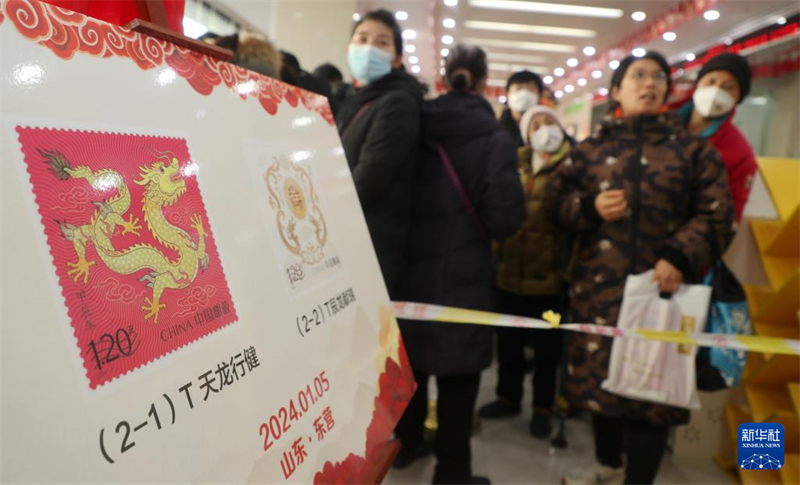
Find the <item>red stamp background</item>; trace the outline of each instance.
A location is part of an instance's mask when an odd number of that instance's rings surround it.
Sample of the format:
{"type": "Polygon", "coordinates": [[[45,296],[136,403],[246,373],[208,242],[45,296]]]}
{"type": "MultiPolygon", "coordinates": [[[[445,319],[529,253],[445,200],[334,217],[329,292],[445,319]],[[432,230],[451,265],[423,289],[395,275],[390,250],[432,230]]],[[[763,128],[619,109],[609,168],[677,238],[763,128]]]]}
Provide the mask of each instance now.
{"type": "Polygon", "coordinates": [[[236,314],[196,178],[197,166],[191,159],[184,139],[126,134],[16,127],[55,268],[90,385],[94,388],[190,343],[236,320],[236,314]],[[90,267],[87,281],[69,274],[78,258],[74,245],[62,233],[63,222],[79,227],[90,223],[99,211],[97,204],[118,195],[117,187],[103,186],[94,189],[87,179],[73,177],[59,181],[39,150],[59,151],[74,169],[85,165],[93,172],[110,168],[122,177],[131,195],[131,206],[123,215],[123,219],[136,218],[141,226],[138,235],[131,232],[124,235],[120,225],[110,240],[117,252],[123,253],[136,244],[150,244],[174,265],[181,260],[181,254],[155,238],[144,218],[143,199],[146,187],[133,182],[142,179],[140,166],[150,167],[159,161],[159,153],[171,152],[177,160],[186,189],[173,205],[161,207],[166,222],[188,234],[194,247],[198,244],[198,231],[192,227],[192,217],[199,217],[203,224],[208,261],[205,271],[198,267],[196,277],[184,288],[166,288],[159,301],[167,306],[159,311],[158,324],[141,308],[154,293],[141,278],[153,272],[145,267],[126,276],[113,271],[101,260],[92,241],[86,244],[86,260],[96,263],[90,267]]]}

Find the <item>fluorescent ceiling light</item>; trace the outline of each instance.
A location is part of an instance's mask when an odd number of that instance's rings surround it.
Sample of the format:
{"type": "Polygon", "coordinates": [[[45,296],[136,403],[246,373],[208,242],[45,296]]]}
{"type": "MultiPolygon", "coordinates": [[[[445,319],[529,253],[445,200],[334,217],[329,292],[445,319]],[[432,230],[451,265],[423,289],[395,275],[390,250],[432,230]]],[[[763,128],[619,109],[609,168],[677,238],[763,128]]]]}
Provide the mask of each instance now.
{"type": "Polygon", "coordinates": [[[182,21],[183,25],[184,35],[191,38],[196,39],[208,32],[208,28],[199,22],[195,21],[188,17],[184,16],[182,21]]]}
{"type": "Polygon", "coordinates": [[[594,70],[591,74],[594,79],[598,79],[602,78],[603,74],[602,71],[598,70],[594,70]]]}
{"type": "Polygon", "coordinates": [[[415,65],[411,67],[412,72],[416,74],[420,73],[421,69],[419,65],[415,65]]]}
{"type": "Polygon", "coordinates": [[[452,7],[454,7],[458,5],[458,0],[444,0],[445,5],[452,7]]]}
{"type": "Polygon", "coordinates": [[[574,86],[570,84],[568,84],[564,87],[564,91],[567,93],[570,93],[574,91],[574,86]]]}
{"type": "Polygon", "coordinates": [[[565,74],[565,70],[563,68],[559,67],[555,69],[554,68],[553,74],[559,77],[560,77],[564,75],[565,74]]]}
{"type": "Polygon", "coordinates": [[[404,11],[397,11],[395,14],[396,19],[399,20],[403,21],[408,19],[408,13],[404,11]]]}
{"type": "Polygon", "coordinates": [[[662,36],[665,41],[671,42],[675,40],[676,40],[677,36],[674,32],[665,32],[662,36]]]}
{"type": "Polygon", "coordinates": [[[506,85],[506,80],[498,79],[490,79],[486,82],[488,86],[501,87],[505,87],[506,85]]]}
{"type": "Polygon", "coordinates": [[[359,13],[355,13],[352,15],[353,21],[358,22],[361,18],[361,17],[359,13]]]}
{"type": "Polygon", "coordinates": [[[439,71],[441,75],[445,75],[446,73],[446,69],[442,67],[441,69],[440,67],[440,71],[439,71]]]}
{"type": "Polygon", "coordinates": [[[544,84],[549,85],[553,83],[554,82],[554,78],[553,77],[548,75],[549,76],[545,76],[543,79],[544,84]]]}
{"type": "Polygon", "coordinates": [[[704,18],[707,20],[712,21],[716,20],[720,18],[720,13],[716,10],[709,10],[704,13],[704,18]]]}
{"type": "Polygon", "coordinates": [[[408,40],[414,39],[418,36],[417,35],[416,31],[412,29],[407,29],[402,32],[402,38],[408,40]]]}
{"type": "Polygon", "coordinates": [[[784,25],[788,22],[787,21],[786,17],[781,17],[777,19],[778,26],[779,25],[784,25]]]}
{"type": "Polygon", "coordinates": [[[440,53],[442,57],[447,57],[449,54],[449,49],[445,48],[441,49],[440,53]]]}
{"type": "Polygon", "coordinates": [[[620,61],[616,60],[611,60],[608,65],[612,70],[616,70],[619,66],[620,65],[620,61]]]}
{"type": "Polygon", "coordinates": [[[686,60],[690,62],[694,61],[696,57],[695,54],[691,53],[690,53],[686,55],[686,60]]]}
{"type": "Polygon", "coordinates": [[[643,48],[639,47],[632,50],[632,55],[639,58],[645,56],[646,52],[647,51],[643,48]]]}
{"type": "Polygon", "coordinates": [[[503,61],[527,63],[539,63],[548,61],[546,57],[532,55],[522,54],[498,53],[491,52],[487,52],[488,58],[492,61],[503,61]]]}
{"type": "Polygon", "coordinates": [[[571,45],[534,42],[491,39],[467,38],[463,42],[471,44],[490,47],[495,47],[521,49],[549,52],[568,53],[574,52],[577,49],[571,45]]]}
{"type": "Polygon", "coordinates": [[[577,84],[582,87],[587,85],[587,81],[585,78],[581,78],[577,80],[577,84]]]}
{"type": "Polygon", "coordinates": [[[581,38],[596,38],[596,31],[587,29],[583,29],[560,27],[533,25],[512,23],[481,21],[475,20],[466,20],[463,25],[467,28],[479,30],[486,30],[508,32],[530,34],[548,35],[581,38]]]}
{"type": "Polygon", "coordinates": [[[570,67],[574,67],[578,66],[579,62],[576,58],[569,58],[566,63],[570,67]]]}
{"type": "Polygon", "coordinates": [[[596,49],[594,47],[590,46],[586,46],[583,50],[584,55],[588,56],[592,56],[596,53],[596,49]]]}
{"type": "Polygon", "coordinates": [[[469,0],[469,5],[476,8],[519,11],[527,12],[581,16],[616,19],[623,16],[623,10],[617,9],[585,6],[565,4],[502,0],[469,0]]]}
{"type": "Polygon", "coordinates": [[[639,22],[644,21],[647,17],[646,13],[640,11],[636,11],[631,14],[631,18],[635,21],[639,22]]]}
{"type": "Polygon", "coordinates": [[[442,43],[446,45],[450,45],[453,44],[454,40],[454,39],[452,36],[448,35],[444,35],[441,39],[442,43]]]}
{"type": "Polygon", "coordinates": [[[456,22],[454,19],[450,18],[446,18],[442,21],[442,25],[446,28],[453,28],[456,26],[456,22]]]}
{"type": "Polygon", "coordinates": [[[562,98],[564,94],[561,90],[559,90],[554,93],[554,96],[558,99],[562,98]]]}
{"type": "Polygon", "coordinates": [[[521,71],[526,70],[531,71],[537,73],[542,73],[549,72],[547,68],[543,66],[521,65],[510,64],[496,63],[489,63],[488,67],[490,71],[521,71]]]}
{"type": "Polygon", "coordinates": [[[411,44],[407,44],[404,49],[408,53],[413,53],[417,50],[416,49],[415,45],[411,44]]]}
{"type": "Polygon", "coordinates": [[[420,59],[416,56],[410,56],[408,59],[410,64],[418,64],[419,60],[420,59]]]}
{"type": "Polygon", "coordinates": [[[602,88],[599,90],[599,94],[602,96],[607,96],[609,92],[607,88],[602,88]]]}
{"type": "Polygon", "coordinates": [[[498,100],[501,103],[505,103],[507,101],[507,97],[505,96],[500,96],[499,95],[498,100]]]}

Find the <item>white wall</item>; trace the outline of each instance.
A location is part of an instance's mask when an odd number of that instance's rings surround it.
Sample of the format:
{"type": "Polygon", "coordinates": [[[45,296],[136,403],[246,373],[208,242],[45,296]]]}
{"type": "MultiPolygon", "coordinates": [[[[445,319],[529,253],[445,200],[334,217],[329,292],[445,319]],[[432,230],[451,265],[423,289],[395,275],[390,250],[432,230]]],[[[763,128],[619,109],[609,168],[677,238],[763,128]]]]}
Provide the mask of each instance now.
{"type": "Polygon", "coordinates": [[[212,0],[215,4],[251,29],[266,35],[280,49],[293,53],[298,59],[305,70],[310,71],[324,62],[331,62],[339,68],[346,78],[350,77],[347,64],[346,51],[353,25],[353,13],[359,12],[356,0],[212,0]]]}
{"type": "Polygon", "coordinates": [[[229,13],[238,21],[250,29],[261,33],[272,39],[271,27],[273,6],[277,2],[266,0],[207,0],[209,3],[219,7],[222,12],[229,13]]]}
{"type": "Polygon", "coordinates": [[[346,49],[350,39],[353,25],[353,13],[358,12],[356,0],[296,0],[273,2],[272,28],[270,37],[279,48],[295,54],[304,70],[311,71],[322,63],[331,62],[341,70],[346,79],[350,78],[347,62],[346,49]]]}

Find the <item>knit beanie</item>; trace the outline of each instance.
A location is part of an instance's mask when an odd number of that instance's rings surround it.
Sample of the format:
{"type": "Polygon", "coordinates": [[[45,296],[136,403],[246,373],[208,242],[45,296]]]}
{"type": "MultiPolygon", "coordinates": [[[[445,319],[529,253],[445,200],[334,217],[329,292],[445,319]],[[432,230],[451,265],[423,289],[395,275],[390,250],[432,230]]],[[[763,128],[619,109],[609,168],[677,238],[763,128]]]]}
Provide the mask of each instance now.
{"type": "Polygon", "coordinates": [[[519,127],[522,138],[525,145],[529,145],[529,128],[533,117],[543,113],[552,116],[557,122],[559,127],[564,131],[564,129],[558,114],[555,111],[548,107],[543,105],[537,105],[528,109],[523,115],[520,120],[519,127]]]}
{"type": "Polygon", "coordinates": [[[741,94],[738,103],[739,103],[749,94],[751,87],[751,68],[749,62],[742,56],[732,53],[723,53],[709,60],[701,69],[697,78],[698,83],[706,74],[715,71],[726,71],[731,73],[737,80],[739,84],[741,94]]]}

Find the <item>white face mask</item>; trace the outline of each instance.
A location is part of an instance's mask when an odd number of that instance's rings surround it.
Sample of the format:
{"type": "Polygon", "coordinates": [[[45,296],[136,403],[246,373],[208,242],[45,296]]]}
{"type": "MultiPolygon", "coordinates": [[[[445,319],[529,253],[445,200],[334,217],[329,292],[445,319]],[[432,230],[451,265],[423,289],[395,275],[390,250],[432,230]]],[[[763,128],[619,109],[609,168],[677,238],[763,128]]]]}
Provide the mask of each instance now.
{"type": "Polygon", "coordinates": [[[702,115],[707,118],[715,118],[732,111],[737,101],[725,91],[718,87],[714,86],[697,88],[693,96],[694,105],[696,110],[702,115]]]}
{"type": "Polygon", "coordinates": [[[538,104],[538,94],[527,89],[522,89],[512,92],[508,96],[508,105],[511,110],[518,112],[523,112],[535,105],[538,104]]]}
{"type": "Polygon", "coordinates": [[[534,133],[531,140],[531,144],[535,151],[549,153],[553,153],[561,147],[564,139],[564,134],[560,127],[556,125],[544,125],[537,129],[534,133]]]}

